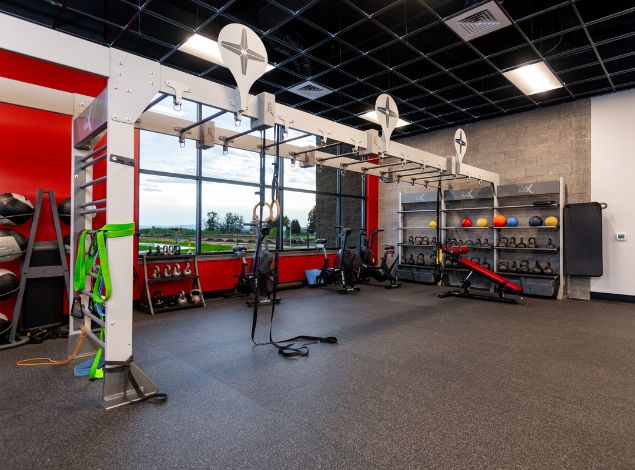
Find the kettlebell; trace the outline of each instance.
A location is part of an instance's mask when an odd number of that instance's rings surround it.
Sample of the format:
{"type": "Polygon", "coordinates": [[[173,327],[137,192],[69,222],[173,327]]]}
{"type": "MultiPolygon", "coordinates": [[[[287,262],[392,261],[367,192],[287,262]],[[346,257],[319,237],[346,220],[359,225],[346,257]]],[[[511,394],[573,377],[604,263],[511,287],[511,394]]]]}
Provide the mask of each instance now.
{"type": "Polygon", "coordinates": [[[514,273],[518,272],[518,267],[516,261],[513,261],[509,268],[509,272],[513,272],[514,273]]]}
{"type": "Polygon", "coordinates": [[[434,266],[436,263],[436,256],[435,254],[431,254],[429,258],[430,260],[430,264],[434,266]]]}
{"type": "Polygon", "coordinates": [[[417,264],[415,262],[414,256],[411,254],[408,259],[408,263],[407,264],[413,265],[417,264]]]}
{"type": "Polygon", "coordinates": [[[192,304],[196,304],[201,303],[202,299],[201,295],[201,291],[198,289],[192,289],[190,292],[190,301],[192,304]]]}
{"type": "Polygon", "coordinates": [[[418,245],[422,245],[423,244],[422,241],[422,237],[415,237],[414,239],[414,243],[418,245]]]}
{"type": "Polygon", "coordinates": [[[401,263],[404,264],[408,264],[407,261],[407,259],[405,255],[403,257],[402,255],[401,263]]]}
{"type": "Polygon", "coordinates": [[[490,247],[490,244],[487,238],[486,237],[483,241],[483,242],[482,246],[488,248],[490,247]]]}
{"type": "Polygon", "coordinates": [[[532,271],[535,274],[541,274],[543,273],[543,269],[540,265],[538,260],[536,260],[533,268],[532,271]]]}
{"type": "Polygon", "coordinates": [[[498,271],[501,272],[505,272],[509,271],[509,264],[507,261],[501,260],[498,264],[498,271]]]}
{"type": "Polygon", "coordinates": [[[181,276],[182,274],[181,269],[179,263],[175,264],[172,273],[172,275],[176,277],[177,276],[181,276]]]}
{"type": "Polygon", "coordinates": [[[528,248],[537,248],[536,239],[535,237],[529,237],[528,242],[528,248]]]}
{"type": "Polygon", "coordinates": [[[185,270],[184,268],[183,274],[184,276],[188,276],[192,275],[192,272],[190,267],[190,263],[186,263],[185,270]]]}
{"type": "Polygon", "coordinates": [[[523,237],[520,237],[520,239],[516,246],[518,247],[516,248],[526,248],[527,246],[524,241],[523,237]]]}
{"type": "Polygon", "coordinates": [[[475,241],[475,246],[477,247],[481,247],[482,243],[480,238],[477,238],[476,243],[475,241]]]}
{"type": "Polygon", "coordinates": [[[181,247],[180,245],[176,245],[174,248],[174,255],[178,255],[177,256],[181,254],[181,247]]]}
{"type": "Polygon", "coordinates": [[[519,272],[524,273],[529,273],[530,271],[529,261],[528,260],[524,260],[520,262],[519,267],[519,272]]]}
{"type": "Polygon", "coordinates": [[[167,278],[172,277],[172,273],[171,266],[169,265],[164,266],[163,277],[167,278]]]}
{"type": "Polygon", "coordinates": [[[508,242],[509,242],[507,237],[501,237],[498,242],[498,245],[501,247],[508,247],[508,242]]]}
{"type": "Polygon", "coordinates": [[[472,240],[468,239],[467,241],[466,239],[465,245],[469,247],[470,247],[474,246],[474,242],[472,240]]]}
{"type": "Polygon", "coordinates": [[[432,237],[431,241],[431,245],[432,244],[436,245],[437,241],[436,237],[432,237]]]}
{"type": "Polygon", "coordinates": [[[424,245],[428,245],[430,244],[429,237],[427,236],[423,236],[422,239],[422,244],[424,245]]]}
{"type": "Polygon", "coordinates": [[[480,258],[478,257],[473,257],[472,256],[471,261],[477,263],[475,264],[480,264],[480,258]]]}
{"type": "Polygon", "coordinates": [[[155,266],[153,270],[152,277],[154,279],[159,278],[160,276],[160,270],[159,266],[155,266]]]}
{"type": "Polygon", "coordinates": [[[162,254],[162,249],[160,245],[156,245],[155,247],[155,251],[154,255],[159,256],[162,254]]]}
{"type": "Polygon", "coordinates": [[[408,238],[408,242],[409,244],[413,244],[415,243],[414,240],[414,236],[409,236],[408,238]]]}
{"type": "Polygon", "coordinates": [[[426,265],[425,264],[425,256],[423,253],[419,253],[417,256],[416,260],[416,264],[420,266],[426,265]]]}
{"type": "Polygon", "coordinates": [[[486,269],[490,270],[491,268],[490,264],[488,262],[486,256],[485,258],[484,256],[482,264],[480,265],[486,269]]]}
{"type": "Polygon", "coordinates": [[[553,275],[554,273],[554,271],[552,267],[550,262],[545,262],[545,266],[543,268],[543,273],[547,275],[553,275]]]}
{"type": "Polygon", "coordinates": [[[508,247],[513,248],[517,247],[516,246],[516,241],[515,237],[511,237],[509,238],[508,247]]]}
{"type": "Polygon", "coordinates": [[[155,308],[164,306],[165,302],[164,296],[163,295],[161,291],[154,291],[152,297],[151,301],[153,306],[155,308]]]}
{"type": "Polygon", "coordinates": [[[150,246],[146,254],[146,256],[152,256],[153,254],[152,248],[154,247],[150,246]]]}
{"type": "Polygon", "coordinates": [[[530,226],[534,227],[537,226],[542,226],[543,224],[543,220],[541,217],[537,216],[532,216],[529,220],[528,222],[530,226]]]}
{"type": "Polygon", "coordinates": [[[546,247],[548,249],[554,249],[556,248],[554,244],[553,245],[552,240],[553,239],[549,238],[546,247]]]}
{"type": "Polygon", "coordinates": [[[186,305],[188,303],[187,299],[183,290],[182,289],[179,293],[178,297],[176,299],[176,304],[180,306],[186,305]]]}
{"type": "Polygon", "coordinates": [[[162,249],[163,254],[165,255],[169,255],[170,253],[169,254],[169,249],[167,245],[164,245],[162,249]]]}

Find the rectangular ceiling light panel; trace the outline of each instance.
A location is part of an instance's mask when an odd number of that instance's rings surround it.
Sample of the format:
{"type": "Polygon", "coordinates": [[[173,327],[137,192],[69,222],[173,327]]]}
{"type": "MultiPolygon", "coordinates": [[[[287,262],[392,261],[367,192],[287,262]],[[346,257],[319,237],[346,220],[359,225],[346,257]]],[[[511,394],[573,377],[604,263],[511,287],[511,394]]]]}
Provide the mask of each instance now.
{"type": "MultiPolygon", "coordinates": [[[[179,47],[179,50],[206,60],[221,66],[225,66],[223,61],[218,42],[210,39],[198,34],[195,34],[179,47]]],[[[265,73],[275,68],[276,67],[268,63],[265,73]]]]}
{"type": "Polygon", "coordinates": [[[445,23],[460,37],[465,41],[469,41],[510,25],[512,23],[495,1],[491,1],[479,6],[463,11],[456,15],[445,20],[445,23]]]}
{"type": "Polygon", "coordinates": [[[539,62],[534,64],[522,66],[512,70],[502,73],[509,80],[526,95],[530,95],[562,87],[563,85],[544,62],[539,62]]]}

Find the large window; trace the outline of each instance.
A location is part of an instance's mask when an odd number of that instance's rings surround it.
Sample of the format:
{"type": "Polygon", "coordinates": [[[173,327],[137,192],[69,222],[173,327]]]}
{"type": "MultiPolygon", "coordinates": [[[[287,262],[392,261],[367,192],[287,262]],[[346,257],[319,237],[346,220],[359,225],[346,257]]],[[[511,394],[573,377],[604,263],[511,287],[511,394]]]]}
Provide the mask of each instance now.
{"type": "MultiPolygon", "coordinates": [[[[244,245],[251,249],[255,246],[255,235],[252,223],[254,205],[259,201],[260,157],[258,153],[230,147],[226,155],[218,144],[209,150],[197,150],[194,141],[186,140],[183,146],[176,137],[142,130],[140,134],[139,220],[141,236],[139,247],[141,253],[147,251],[149,246],[178,243],[184,248],[201,253],[228,252],[236,245],[244,245]]],[[[278,169],[282,211],[280,225],[272,229],[271,238],[281,240],[283,250],[315,249],[315,238],[327,238],[327,247],[334,248],[338,245],[336,225],[347,226],[355,230],[364,224],[364,177],[351,171],[342,176],[335,168],[302,168],[300,161],[295,162],[287,158],[280,158],[278,169]]],[[[173,111],[170,96],[154,106],[151,110],[191,121],[217,113],[216,109],[185,101],[180,112],[173,111]]],[[[244,118],[240,127],[235,127],[232,113],[225,113],[214,120],[217,128],[239,132],[249,129],[249,119],[244,118]]],[[[277,158],[267,155],[265,168],[266,200],[270,200],[272,178],[277,158]]],[[[302,147],[315,144],[316,139],[313,135],[294,140],[293,144],[302,147]]],[[[288,138],[302,135],[298,131],[290,130],[288,138]]],[[[273,130],[269,129],[265,136],[272,140],[273,130]]],[[[348,241],[349,246],[356,245],[356,238],[348,241]]],[[[260,131],[253,131],[253,136],[260,137],[260,131]]]]}

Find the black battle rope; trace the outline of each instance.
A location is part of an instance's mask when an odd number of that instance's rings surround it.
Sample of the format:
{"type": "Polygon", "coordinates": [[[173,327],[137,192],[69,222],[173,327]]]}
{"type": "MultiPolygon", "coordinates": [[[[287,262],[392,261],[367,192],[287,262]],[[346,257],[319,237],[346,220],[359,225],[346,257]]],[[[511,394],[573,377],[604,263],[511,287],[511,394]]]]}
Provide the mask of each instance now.
{"type": "MultiPolygon", "coordinates": [[[[255,297],[251,339],[255,346],[272,345],[278,349],[278,353],[288,358],[305,356],[309,354],[309,345],[318,343],[337,344],[337,337],[321,337],[305,335],[301,335],[283,340],[274,341],[272,333],[274,313],[277,300],[279,257],[279,249],[283,224],[278,213],[278,230],[274,254],[273,282],[271,294],[271,310],[269,334],[269,342],[258,343],[254,339],[258,315],[259,299],[259,282],[256,281],[255,297]],[[297,341],[302,343],[296,346],[297,341]]],[[[261,134],[262,143],[261,147],[260,190],[260,210],[259,233],[252,270],[252,274],[256,275],[255,265],[259,260],[261,246],[266,236],[263,232],[262,210],[264,206],[265,182],[265,149],[266,141],[264,130],[261,134]]],[[[272,202],[279,200],[279,180],[280,147],[279,142],[283,138],[281,135],[283,128],[276,124],[275,129],[276,156],[271,187],[271,194],[272,202]]]]}

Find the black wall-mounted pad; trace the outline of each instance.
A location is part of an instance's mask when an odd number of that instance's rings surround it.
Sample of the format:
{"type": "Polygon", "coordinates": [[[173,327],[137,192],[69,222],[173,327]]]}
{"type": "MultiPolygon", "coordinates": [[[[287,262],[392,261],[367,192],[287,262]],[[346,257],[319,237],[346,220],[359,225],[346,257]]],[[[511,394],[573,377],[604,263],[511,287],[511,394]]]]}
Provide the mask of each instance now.
{"type": "Polygon", "coordinates": [[[602,209],[600,203],[592,202],[590,203],[566,204],[563,209],[564,261],[565,272],[571,275],[599,277],[603,275],[602,230],[602,209]]]}

